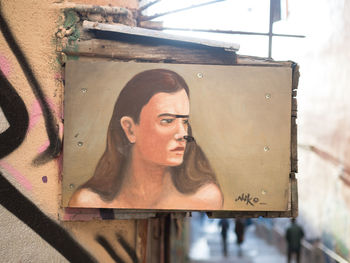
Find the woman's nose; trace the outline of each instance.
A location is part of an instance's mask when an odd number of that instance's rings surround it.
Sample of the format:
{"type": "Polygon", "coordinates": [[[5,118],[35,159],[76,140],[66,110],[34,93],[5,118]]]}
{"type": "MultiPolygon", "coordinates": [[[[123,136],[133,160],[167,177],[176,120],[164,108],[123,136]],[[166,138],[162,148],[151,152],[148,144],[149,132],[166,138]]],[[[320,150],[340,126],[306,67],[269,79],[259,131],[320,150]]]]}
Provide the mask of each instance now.
{"type": "Polygon", "coordinates": [[[177,140],[184,140],[184,136],[188,135],[187,134],[187,125],[183,123],[183,120],[179,119],[178,120],[176,129],[175,138],[177,140]]]}

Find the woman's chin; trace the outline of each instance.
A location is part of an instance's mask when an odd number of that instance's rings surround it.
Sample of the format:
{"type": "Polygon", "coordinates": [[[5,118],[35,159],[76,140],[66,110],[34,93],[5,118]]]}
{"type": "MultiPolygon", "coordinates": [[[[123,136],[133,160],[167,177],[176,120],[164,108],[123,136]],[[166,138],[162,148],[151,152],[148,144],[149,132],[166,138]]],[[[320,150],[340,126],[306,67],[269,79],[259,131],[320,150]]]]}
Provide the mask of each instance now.
{"type": "Polygon", "coordinates": [[[167,161],[167,166],[178,166],[182,164],[183,162],[183,157],[179,157],[177,158],[172,158],[168,160],[167,161]]]}

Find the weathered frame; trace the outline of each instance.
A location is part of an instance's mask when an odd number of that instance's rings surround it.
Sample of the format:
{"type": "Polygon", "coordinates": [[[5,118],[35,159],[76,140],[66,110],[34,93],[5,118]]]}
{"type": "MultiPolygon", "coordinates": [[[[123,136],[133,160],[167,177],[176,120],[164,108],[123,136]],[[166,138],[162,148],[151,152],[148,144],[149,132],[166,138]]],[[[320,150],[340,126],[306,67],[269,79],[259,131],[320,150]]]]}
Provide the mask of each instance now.
{"type": "MultiPolygon", "coordinates": [[[[189,64],[218,65],[251,65],[277,67],[291,67],[293,74],[292,78],[291,141],[290,158],[291,158],[288,211],[226,211],[208,212],[208,216],[216,218],[217,217],[296,217],[298,213],[298,204],[297,181],[295,175],[298,171],[297,162],[297,126],[296,122],[297,114],[297,99],[296,99],[299,74],[299,70],[298,65],[293,62],[277,62],[267,59],[245,56],[239,56],[234,51],[216,47],[209,47],[194,43],[185,43],[178,41],[171,40],[155,39],[151,37],[137,36],[115,33],[95,32],[95,30],[83,33],[86,40],[82,41],[75,45],[68,45],[63,51],[63,60],[78,56],[82,58],[87,57],[93,58],[97,60],[102,59],[111,59],[117,61],[126,61],[189,64]]],[[[158,212],[170,212],[168,211],[153,211],[151,212],[139,210],[131,211],[126,212],[120,211],[114,213],[120,213],[122,218],[128,215],[132,218],[140,216],[152,217],[156,216],[158,212]],[[134,213],[138,211],[138,216],[134,213]]]]}

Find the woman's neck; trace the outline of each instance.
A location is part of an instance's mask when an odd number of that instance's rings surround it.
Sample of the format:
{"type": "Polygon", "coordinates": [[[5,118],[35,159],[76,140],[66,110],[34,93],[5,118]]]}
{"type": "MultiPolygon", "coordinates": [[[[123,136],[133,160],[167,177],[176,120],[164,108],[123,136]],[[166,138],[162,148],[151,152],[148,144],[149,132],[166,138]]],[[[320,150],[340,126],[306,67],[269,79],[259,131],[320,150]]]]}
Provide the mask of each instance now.
{"type": "Polygon", "coordinates": [[[135,207],[151,207],[157,203],[161,198],[165,194],[172,188],[171,174],[170,173],[168,167],[155,164],[146,160],[136,151],[132,150],[131,159],[126,170],[125,178],[120,195],[119,196],[124,201],[135,207]]]}

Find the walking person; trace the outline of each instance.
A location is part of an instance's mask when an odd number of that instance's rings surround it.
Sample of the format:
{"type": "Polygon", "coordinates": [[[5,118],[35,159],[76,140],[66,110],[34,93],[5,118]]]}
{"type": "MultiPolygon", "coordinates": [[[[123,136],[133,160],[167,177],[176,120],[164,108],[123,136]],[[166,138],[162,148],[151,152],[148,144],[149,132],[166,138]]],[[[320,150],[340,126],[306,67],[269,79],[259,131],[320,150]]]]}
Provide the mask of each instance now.
{"type": "Polygon", "coordinates": [[[287,258],[288,256],[288,263],[292,262],[291,261],[291,257],[295,254],[296,258],[297,263],[300,263],[301,242],[301,241],[304,236],[304,232],[301,226],[299,226],[296,222],[295,218],[291,218],[291,224],[287,229],[286,234],[286,238],[288,245],[287,258]]]}
{"type": "Polygon", "coordinates": [[[228,219],[224,218],[219,221],[219,225],[221,228],[222,243],[223,247],[223,253],[224,257],[227,257],[228,253],[227,252],[227,234],[229,227],[229,223],[228,219]]]}
{"type": "Polygon", "coordinates": [[[242,250],[241,246],[244,240],[244,236],[245,226],[243,219],[237,218],[235,220],[235,233],[237,238],[238,252],[238,256],[242,256],[242,250]]]}

